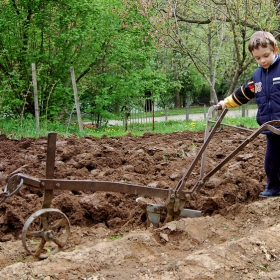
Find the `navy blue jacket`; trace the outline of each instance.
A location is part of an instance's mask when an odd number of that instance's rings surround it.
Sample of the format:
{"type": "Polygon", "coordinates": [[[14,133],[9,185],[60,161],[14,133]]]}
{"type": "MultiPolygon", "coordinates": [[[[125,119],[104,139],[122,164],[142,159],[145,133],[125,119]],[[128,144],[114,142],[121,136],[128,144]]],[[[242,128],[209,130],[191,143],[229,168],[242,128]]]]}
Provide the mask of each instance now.
{"type": "Polygon", "coordinates": [[[256,101],[258,105],[257,122],[261,125],[268,121],[275,120],[280,120],[280,57],[278,56],[275,62],[267,69],[260,67],[255,71],[253,76],[255,97],[256,97],[256,101]]]}
{"type": "MultiPolygon", "coordinates": [[[[280,120],[280,57],[278,54],[275,60],[267,70],[261,67],[256,69],[252,77],[250,78],[227,99],[234,101],[238,105],[246,104],[247,102],[255,97],[258,105],[257,121],[259,125],[261,125],[269,121],[274,120],[280,120]]],[[[268,131],[263,132],[266,133],[273,133],[268,131]]]]}

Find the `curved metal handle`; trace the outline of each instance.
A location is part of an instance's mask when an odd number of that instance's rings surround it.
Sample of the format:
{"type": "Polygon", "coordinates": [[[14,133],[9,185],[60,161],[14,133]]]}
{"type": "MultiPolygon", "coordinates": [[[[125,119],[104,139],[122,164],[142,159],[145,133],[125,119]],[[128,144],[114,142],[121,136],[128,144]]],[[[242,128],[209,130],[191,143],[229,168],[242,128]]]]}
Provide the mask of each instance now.
{"type": "Polygon", "coordinates": [[[4,197],[0,200],[0,204],[5,201],[6,197],[7,198],[3,192],[4,197]]]}
{"type": "Polygon", "coordinates": [[[15,178],[11,177],[13,178],[10,178],[14,180],[9,180],[9,181],[6,186],[5,185],[4,191],[3,193],[6,198],[11,196],[15,194],[19,191],[23,184],[23,178],[20,178],[20,180],[19,184],[15,187],[14,186],[15,182],[15,178]],[[9,194],[9,190],[11,191],[9,194]]]}
{"type": "Polygon", "coordinates": [[[3,198],[0,200],[0,204],[5,201],[5,199],[15,194],[19,191],[23,184],[23,178],[20,178],[20,180],[19,184],[15,187],[15,183],[18,182],[14,175],[8,182],[6,185],[2,194],[3,194],[3,198]],[[11,191],[10,193],[8,192],[11,191]]]}

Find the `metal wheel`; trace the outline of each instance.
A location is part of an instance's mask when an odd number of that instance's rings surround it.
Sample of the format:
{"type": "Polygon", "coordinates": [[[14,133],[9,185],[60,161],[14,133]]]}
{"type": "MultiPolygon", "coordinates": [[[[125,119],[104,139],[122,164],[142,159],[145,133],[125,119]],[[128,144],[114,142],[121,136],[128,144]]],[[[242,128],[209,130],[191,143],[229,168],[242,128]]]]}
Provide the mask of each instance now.
{"type": "Polygon", "coordinates": [[[54,254],[61,250],[65,245],[69,236],[70,232],[70,225],[69,221],[67,217],[64,213],[57,209],[45,208],[37,211],[29,217],[24,226],[22,232],[22,239],[23,245],[28,254],[32,254],[39,259],[45,259],[52,254],[54,254]]]}

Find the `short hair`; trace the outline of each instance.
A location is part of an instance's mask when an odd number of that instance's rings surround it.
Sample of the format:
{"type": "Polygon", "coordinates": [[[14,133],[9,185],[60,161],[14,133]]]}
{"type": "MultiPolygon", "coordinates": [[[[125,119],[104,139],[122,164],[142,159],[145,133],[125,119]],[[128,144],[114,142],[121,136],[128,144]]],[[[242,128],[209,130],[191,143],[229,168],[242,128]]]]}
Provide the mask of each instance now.
{"type": "Polygon", "coordinates": [[[248,47],[249,50],[252,54],[252,51],[259,48],[260,47],[267,48],[265,47],[271,46],[271,47],[274,52],[276,45],[277,47],[277,42],[274,36],[269,32],[261,31],[257,31],[251,36],[248,47]]]}

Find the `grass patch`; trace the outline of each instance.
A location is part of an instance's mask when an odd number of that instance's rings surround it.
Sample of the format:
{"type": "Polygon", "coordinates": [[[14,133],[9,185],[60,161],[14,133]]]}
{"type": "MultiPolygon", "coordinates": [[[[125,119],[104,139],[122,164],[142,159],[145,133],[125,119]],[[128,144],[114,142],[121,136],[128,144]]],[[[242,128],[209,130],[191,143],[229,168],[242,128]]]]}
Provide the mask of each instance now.
{"type": "Polygon", "coordinates": [[[112,241],[120,239],[122,236],[119,232],[117,235],[110,236],[110,238],[112,241]]]}
{"type": "MultiPolygon", "coordinates": [[[[100,138],[105,136],[110,137],[118,137],[130,134],[133,136],[141,136],[146,132],[166,134],[176,132],[181,132],[186,130],[194,132],[205,130],[206,122],[202,120],[195,121],[190,119],[187,123],[185,120],[171,120],[154,123],[154,130],[151,123],[144,124],[138,123],[133,123],[129,125],[127,131],[125,131],[125,127],[120,125],[108,125],[98,128],[84,128],[82,132],[79,131],[78,124],[74,122],[69,124],[64,124],[60,122],[54,122],[42,123],[40,129],[40,133],[36,133],[36,123],[34,119],[25,119],[21,122],[14,120],[0,119],[0,130],[1,134],[5,134],[8,138],[15,139],[26,137],[37,138],[41,136],[47,136],[49,132],[54,131],[60,135],[67,136],[74,135],[78,137],[89,135],[100,138]]],[[[239,126],[254,129],[259,127],[254,117],[248,117],[244,118],[240,117],[225,117],[222,122],[233,126],[239,126]]]]}
{"type": "MultiPolygon", "coordinates": [[[[99,138],[103,136],[112,137],[118,137],[126,135],[129,133],[133,136],[140,136],[147,132],[166,134],[176,132],[181,132],[186,130],[194,132],[205,130],[206,122],[201,120],[195,121],[190,120],[189,122],[172,120],[164,122],[156,122],[154,130],[146,125],[139,125],[136,129],[134,124],[133,130],[128,127],[128,131],[125,131],[123,126],[114,125],[100,128],[90,129],[85,128],[83,132],[79,132],[77,124],[71,124],[68,128],[61,124],[57,123],[52,123],[49,125],[49,129],[41,128],[40,130],[40,134],[38,135],[35,129],[35,121],[31,122],[30,120],[26,123],[24,123],[22,127],[14,125],[9,126],[9,122],[8,124],[7,121],[5,126],[1,128],[1,134],[6,134],[8,138],[14,139],[18,139],[24,137],[38,138],[40,136],[47,136],[48,132],[54,131],[61,135],[67,136],[74,135],[78,137],[82,137],[86,135],[91,135],[99,138]]],[[[240,126],[249,128],[253,129],[258,127],[254,117],[240,118],[231,118],[227,117],[223,119],[223,123],[228,124],[234,126],[240,126]]]]}

